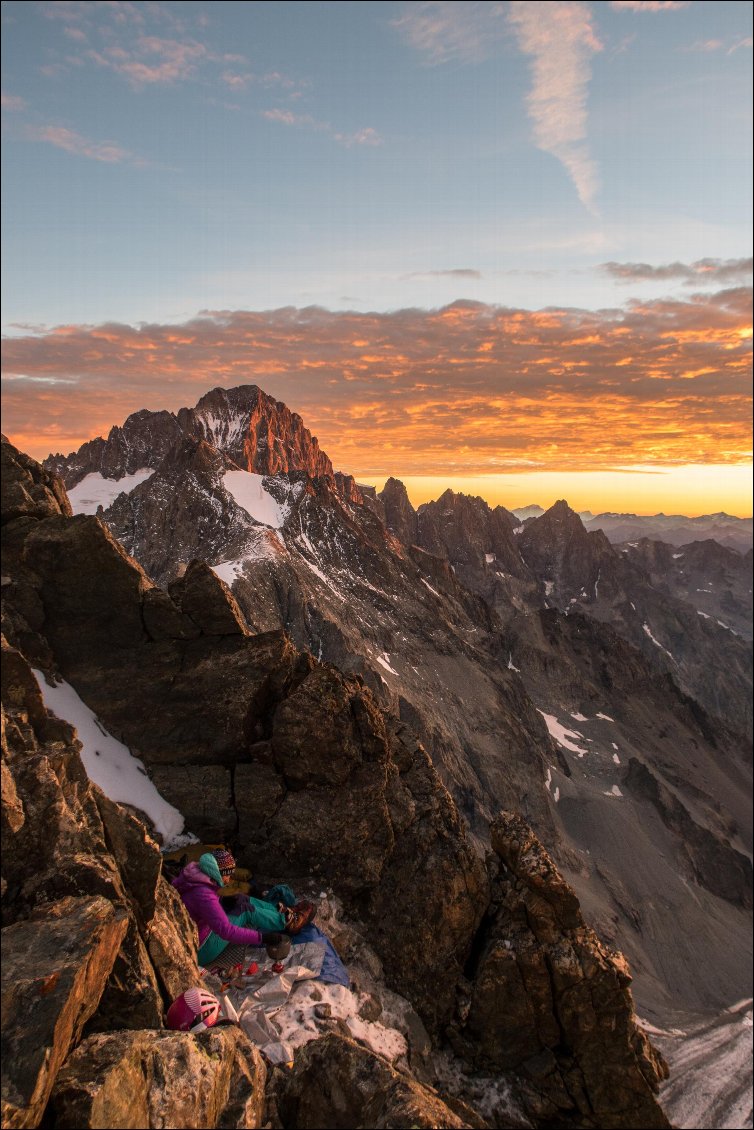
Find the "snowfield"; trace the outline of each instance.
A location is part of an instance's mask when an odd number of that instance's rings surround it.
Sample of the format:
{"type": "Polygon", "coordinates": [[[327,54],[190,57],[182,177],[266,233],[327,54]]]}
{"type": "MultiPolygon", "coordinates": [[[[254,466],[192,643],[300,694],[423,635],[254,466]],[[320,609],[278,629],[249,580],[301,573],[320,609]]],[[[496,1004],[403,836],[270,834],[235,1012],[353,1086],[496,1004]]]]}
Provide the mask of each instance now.
{"type": "Polygon", "coordinates": [[[588,751],[575,744],[571,739],[576,738],[583,739],[583,735],[576,731],[570,730],[562,726],[558,721],[556,716],[547,714],[541,710],[538,711],[544,719],[549,733],[555,740],[559,744],[564,748],[576,753],[579,757],[583,757],[588,751]]]}
{"type": "Polygon", "coordinates": [[[117,480],[107,479],[97,472],[91,472],[67,493],[74,514],[95,514],[100,505],[106,510],[121,493],[130,493],[135,487],[148,480],[154,472],[152,468],[144,468],[117,480]]]}
{"type": "Polygon", "coordinates": [[[80,698],[72,686],[61,680],[57,685],[50,685],[41,671],[33,669],[46,707],[59,718],[74,726],[82,746],[81,758],[90,780],[100,788],[110,800],[123,804],[128,804],[146,814],[163,840],[163,849],[168,850],[196,841],[196,837],[182,834],[184,829],[184,816],[161,797],[140,760],[134,758],[127,747],[118,741],[104,729],[95,715],[80,698]]]}
{"type": "Polygon", "coordinates": [[[290,509],[278,503],[267,491],[264,486],[264,476],[241,470],[226,472],[223,477],[223,486],[233,498],[235,502],[257,522],[278,529],[282,527],[290,509]]]}
{"type": "Polygon", "coordinates": [[[660,1089],[659,1100],[672,1124],[680,1130],[692,1130],[703,1127],[709,1130],[752,1130],[752,1001],[747,999],[732,1006],[718,1015],[679,1018],[684,1028],[660,1029],[639,1021],[648,1032],[652,1041],[662,1052],[670,1065],[670,1078],[660,1089]]]}

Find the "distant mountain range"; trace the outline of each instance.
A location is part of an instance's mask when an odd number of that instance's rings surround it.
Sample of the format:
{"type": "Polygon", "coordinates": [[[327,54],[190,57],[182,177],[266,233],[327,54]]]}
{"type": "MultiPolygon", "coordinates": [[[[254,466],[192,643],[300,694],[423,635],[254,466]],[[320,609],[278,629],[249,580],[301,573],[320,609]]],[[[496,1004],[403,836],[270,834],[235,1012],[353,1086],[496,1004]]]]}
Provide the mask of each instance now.
{"type": "MultiPolygon", "coordinates": [[[[648,538],[678,546],[697,541],[712,539],[724,546],[744,554],[752,548],[752,518],[739,518],[722,512],[694,517],[659,514],[651,516],[642,516],[631,513],[606,512],[595,515],[590,511],[583,511],[578,514],[588,531],[602,530],[612,543],[618,544],[648,538]]],[[[539,505],[530,505],[522,508],[513,508],[512,513],[522,522],[539,517],[545,512],[539,505]]]]}

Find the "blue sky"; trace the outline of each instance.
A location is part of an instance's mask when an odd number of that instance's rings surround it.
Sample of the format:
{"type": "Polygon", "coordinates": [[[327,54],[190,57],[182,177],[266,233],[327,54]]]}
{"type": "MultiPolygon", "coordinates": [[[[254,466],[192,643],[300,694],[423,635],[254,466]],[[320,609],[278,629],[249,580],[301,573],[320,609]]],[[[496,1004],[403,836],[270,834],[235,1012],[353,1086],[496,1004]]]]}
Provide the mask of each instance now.
{"type": "MultiPolygon", "coordinates": [[[[625,302],[627,287],[596,268],[606,261],[663,264],[749,254],[751,178],[751,7],[744,3],[633,4],[175,3],[7,3],[3,4],[5,327],[18,323],[180,321],[202,310],[316,305],[363,310],[436,306],[460,298],[530,307],[562,303],[593,308],[625,302]],[[562,26],[542,30],[557,9],[562,26]]],[[[632,294],[668,293],[668,283],[635,281],[632,294]]]]}

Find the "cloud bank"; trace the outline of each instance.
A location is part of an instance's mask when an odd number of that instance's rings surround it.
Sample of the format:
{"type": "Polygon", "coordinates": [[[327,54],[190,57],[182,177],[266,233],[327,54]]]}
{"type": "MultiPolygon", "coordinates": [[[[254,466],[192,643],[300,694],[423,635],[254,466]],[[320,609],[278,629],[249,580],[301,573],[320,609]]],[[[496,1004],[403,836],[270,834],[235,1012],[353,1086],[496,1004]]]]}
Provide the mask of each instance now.
{"type": "Polygon", "coordinates": [[[360,476],[480,473],[537,467],[554,471],[599,470],[635,464],[744,463],[751,448],[749,369],[751,357],[751,290],[739,288],[677,300],[660,300],[603,311],[555,308],[533,311],[463,301],[432,311],[408,309],[390,313],[329,312],[320,308],[207,312],[181,325],[71,325],[27,332],[4,342],[4,428],[18,446],[41,458],[51,451],[70,451],[140,408],[177,410],[213,387],[255,383],[300,413],[338,467],[360,476]]]}
{"type": "Polygon", "coordinates": [[[599,269],[621,282],[628,283],[651,281],[662,281],[674,279],[684,280],[685,284],[697,286],[706,282],[716,285],[745,282],[751,278],[754,260],[746,258],[724,260],[717,258],[705,258],[689,264],[678,262],[655,266],[644,263],[629,263],[607,262],[600,265],[599,269]]]}

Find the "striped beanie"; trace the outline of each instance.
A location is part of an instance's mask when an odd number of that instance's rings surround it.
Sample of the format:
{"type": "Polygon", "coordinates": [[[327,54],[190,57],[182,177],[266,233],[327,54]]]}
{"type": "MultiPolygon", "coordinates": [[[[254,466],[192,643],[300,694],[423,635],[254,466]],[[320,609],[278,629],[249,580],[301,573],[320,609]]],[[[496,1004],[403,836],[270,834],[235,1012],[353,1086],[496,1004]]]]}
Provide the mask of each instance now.
{"type": "Polygon", "coordinates": [[[215,849],[212,853],[216,860],[220,871],[233,871],[236,866],[236,861],[228,849],[215,849]]]}

